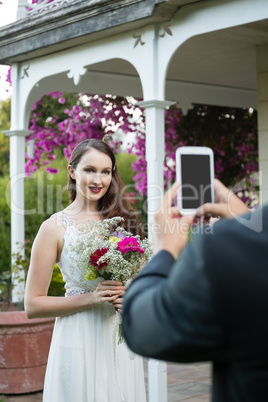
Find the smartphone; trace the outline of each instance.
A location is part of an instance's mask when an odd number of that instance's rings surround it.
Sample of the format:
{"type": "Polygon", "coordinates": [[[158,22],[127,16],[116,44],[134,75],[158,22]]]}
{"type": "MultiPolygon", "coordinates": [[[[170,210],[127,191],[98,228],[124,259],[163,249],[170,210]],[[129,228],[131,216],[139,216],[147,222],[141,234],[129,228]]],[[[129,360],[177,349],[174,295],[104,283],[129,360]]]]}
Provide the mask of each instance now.
{"type": "Polygon", "coordinates": [[[176,149],[176,172],[177,180],[180,184],[178,192],[178,207],[181,215],[195,215],[197,208],[202,205],[209,202],[209,203],[214,202],[214,155],[212,149],[208,147],[196,146],[183,146],[176,149]]]}

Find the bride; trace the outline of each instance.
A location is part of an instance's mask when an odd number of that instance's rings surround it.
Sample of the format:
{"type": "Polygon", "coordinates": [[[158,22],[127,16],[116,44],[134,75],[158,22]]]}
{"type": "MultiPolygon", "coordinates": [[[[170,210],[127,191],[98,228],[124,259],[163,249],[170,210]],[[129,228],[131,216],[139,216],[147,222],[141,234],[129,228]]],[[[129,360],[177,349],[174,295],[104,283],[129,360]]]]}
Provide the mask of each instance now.
{"type": "Polygon", "coordinates": [[[70,204],[67,208],[53,215],[41,225],[33,245],[25,293],[25,308],[28,318],[45,317],[56,317],[53,335],[48,359],[43,396],[43,402],[146,402],[142,358],[131,353],[124,342],[119,345],[117,340],[118,324],[114,307],[121,311],[125,287],[119,282],[109,280],[105,281],[99,278],[93,281],[83,281],[70,246],[83,234],[78,229],[90,219],[101,220],[118,216],[123,216],[125,229],[135,234],[141,234],[141,224],[137,221],[135,212],[128,203],[122,189],[122,184],[117,172],[115,156],[106,143],[95,139],[90,139],[82,142],[73,150],[68,167],[68,188],[70,204]],[[65,297],[53,297],[47,295],[55,262],[60,267],[65,283],[65,297]]]}

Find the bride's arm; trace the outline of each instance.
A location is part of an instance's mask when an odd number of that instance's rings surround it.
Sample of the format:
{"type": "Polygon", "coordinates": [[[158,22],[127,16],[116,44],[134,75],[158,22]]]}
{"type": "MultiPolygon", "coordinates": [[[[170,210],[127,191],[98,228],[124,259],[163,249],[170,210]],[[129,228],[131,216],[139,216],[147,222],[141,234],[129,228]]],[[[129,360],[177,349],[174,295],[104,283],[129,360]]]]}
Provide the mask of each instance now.
{"type": "Polygon", "coordinates": [[[58,226],[56,218],[50,218],[42,224],[33,244],[30,265],[26,282],[25,297],[25,310],[28,318],[57,317],[71,314],[88,309],[92,306],[106,302],[112,302],[121,294],[122,290],[117,282],[107,281],[98,285],[97,289],[93,292],[70,297],[55,297],[46,295],[50,284],[54,266],[59,257],[63,242],[63,237],[64,229],[58,226]]]}

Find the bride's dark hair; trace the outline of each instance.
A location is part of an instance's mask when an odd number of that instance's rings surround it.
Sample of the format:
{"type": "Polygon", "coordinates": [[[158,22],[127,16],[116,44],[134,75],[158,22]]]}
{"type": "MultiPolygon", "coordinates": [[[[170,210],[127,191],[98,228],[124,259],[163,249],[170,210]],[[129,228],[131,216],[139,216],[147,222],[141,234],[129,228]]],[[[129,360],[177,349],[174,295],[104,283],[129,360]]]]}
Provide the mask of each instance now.
{"type": "MultiPolygon", "coordinates": [[[[109,156],[112,162],[112,179],[109,188],[103,197],[99,201],[98,210],[105,220],[116,216],[120,216],[124,218],[124,220],[121,225],[127,230],[134,234],[138,234],[143,238],[143,232],[142,225],[137,218],[137,212],[131,205],[124,191],[124,185],[118,174],[117,169],[115,156],[112,150],[104,141],[96,139],[87,139],[76,146],[72,153],[68,164],[75,170],[83,155],[91,149],[94,149],[109,156]]],[[[68,180],[68,192],[70,203],[74,201],[77,193],[76,188],[76,182],[69,173],[68,180]]]]}

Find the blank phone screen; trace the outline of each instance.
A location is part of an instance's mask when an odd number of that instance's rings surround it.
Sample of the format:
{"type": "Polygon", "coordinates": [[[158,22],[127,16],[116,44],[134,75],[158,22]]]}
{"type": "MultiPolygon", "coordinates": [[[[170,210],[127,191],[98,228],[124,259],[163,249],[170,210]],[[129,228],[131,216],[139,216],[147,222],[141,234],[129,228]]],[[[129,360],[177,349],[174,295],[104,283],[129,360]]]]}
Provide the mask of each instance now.
{"type": "Polygon", "coordinates": [[[201,205],[208,202],[212,202],[211,195],[211,182],[210,163],[210,159],[209,155],[201,155],[190,154],[186,155],[181,155],[181,169],[182,181],[181,185],[182,197],[182,209],[196,209],[201,205]]]}

